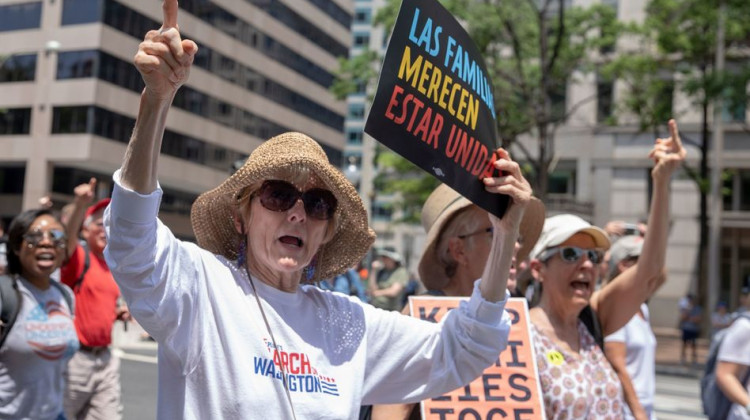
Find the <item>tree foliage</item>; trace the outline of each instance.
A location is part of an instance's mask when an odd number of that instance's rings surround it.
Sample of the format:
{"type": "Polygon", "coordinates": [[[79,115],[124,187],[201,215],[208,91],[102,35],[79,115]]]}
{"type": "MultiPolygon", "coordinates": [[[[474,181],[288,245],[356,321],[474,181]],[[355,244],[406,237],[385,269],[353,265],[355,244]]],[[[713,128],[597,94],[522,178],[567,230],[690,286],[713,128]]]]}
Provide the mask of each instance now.
{"type": "MultiPolygon", "coordinates": [[[[517,144],[531,168],[531,181],[537,196],[545,197],[548,182],[547,170],[554,156],[554,138],[557,128],[584,102],[595,100],[595,95],[578,103],[566,103],[567,85],[578,82],[576,76],[597,70],[604,56],[599,52],[613,45],[623,27],[617,22],[615,10],[607,5],[597,4],[587,7],[568,7],[565,0],[443,0],[444,6],[463,23],[485,60],[494,89],[497,127],[499,138],[495,140],[496,145],[508,148],[513,144],[517,144]],[[523,134],[536,139],[537,151],[528,150],[516,141],[523,134]]],[[[378,162],[383,171],[401,174],[400,188],[412,190],[408,182],[424,186],[432,185],[418,178],[429,176],[415,167],[400,163],[397,158],[387,158],[378,162]]],[[[375,16],[374,23],[392,29],[398,12],[401,0],[388,0],[375,16]]]]}
{"type": "MultiPolygon", "coordinates": [[[[608,67],[612,74],[627,85],[627,93],[622,97],[619,105],[637,118],[641,129],[658,133],[658,127],[672,116],[679,118],[681,110],[672,108],[670,90],[680,91],[692,100],[690,104],[701,110],[701,142],[691,141],[700,149],[700,162],[698,170],[685,165],[686,172],[696,183],[700,196],[698,278],[704,280],[708,235],[708,215],[707,196],[709,192],[708,147],[710,134],[709,113],[712,105],[719,103],[726,107],[730,114],[743,113],[748,102],[747,88],[750,77],[750,68],[747,64],[747,52],[750,47],[750,11],[745,0],[723,0],[727,10],[725,24],[726,70],[719,72],[715,67],[717,45],[719,0],[650,0],[646,7],[647,19],[636,33],[639,49],[622,54],[608,67]]],[[[699,295],[706,296],[705,281],[699,283],[699,295]]],[[[724,171],[723,177],[725,181],[732,173],[724,171]]]]}

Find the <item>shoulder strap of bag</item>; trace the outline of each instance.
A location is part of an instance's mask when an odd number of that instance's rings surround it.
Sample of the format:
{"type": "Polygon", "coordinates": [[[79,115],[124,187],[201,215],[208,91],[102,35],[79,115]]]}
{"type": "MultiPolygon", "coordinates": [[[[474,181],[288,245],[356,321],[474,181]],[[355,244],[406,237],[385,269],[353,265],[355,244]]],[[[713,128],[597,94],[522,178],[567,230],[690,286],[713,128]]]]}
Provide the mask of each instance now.
{"type": "Polygon", "coordinates": [[[20,303],[22,298],[15,279],[3,274],[0,278],[0,299],[2,302],[2,307],[0,311],[0,348],[2,347],[20,311],[20,303]]]}
{"type": "MultiPolygon", "coordinates": [[[[81,243],[81,244],[84,255],[84,264],[83,269],[80,275],[74,284],[72,290],[76,291],[80,288],[84,278],[89,268],[90,264],[90,254],[88,246],[86,242],[81,243]]],[[[72,311],[72,306],[70,306],[70,307],[72,311]]]]}
{"type": "Polygon", "coordinates": [[[583,322],[587,329],[593,337],[598,346],[604,351],[604,337],[602,332],[602,328],[599,320],[595,312],[591,306],[587,305],[581,312],[579,315],[579,319],[583,322]]]}
{"type": "Polygon", "coordinates": [[[73,295],[71,290],[67,288],[59,282],[50,279],[50,284],[59,290],[67,304],[69,309],[72,317],[75,313],[75,304],[73,295]]]}

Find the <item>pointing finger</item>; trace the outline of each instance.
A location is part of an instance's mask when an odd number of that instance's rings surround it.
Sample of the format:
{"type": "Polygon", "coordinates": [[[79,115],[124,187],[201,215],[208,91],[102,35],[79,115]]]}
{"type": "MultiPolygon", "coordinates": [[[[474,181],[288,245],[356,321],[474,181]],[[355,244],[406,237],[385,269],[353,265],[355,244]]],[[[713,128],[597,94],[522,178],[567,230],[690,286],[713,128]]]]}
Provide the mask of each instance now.
{"type": "Polygon", "coordinates": [[[675,142],[676,150],[680,150],[683,148],[679,134],[678,127],[676,122],[673,118],[669,120],[669,125],[671,137],[674,142],[675,142]]]}
{"type": "Polygon", "coordinates": [[[163,20],[162,29],[177,28],[178,0],[164,0],[162,5],[163,11],[163,20]]]}

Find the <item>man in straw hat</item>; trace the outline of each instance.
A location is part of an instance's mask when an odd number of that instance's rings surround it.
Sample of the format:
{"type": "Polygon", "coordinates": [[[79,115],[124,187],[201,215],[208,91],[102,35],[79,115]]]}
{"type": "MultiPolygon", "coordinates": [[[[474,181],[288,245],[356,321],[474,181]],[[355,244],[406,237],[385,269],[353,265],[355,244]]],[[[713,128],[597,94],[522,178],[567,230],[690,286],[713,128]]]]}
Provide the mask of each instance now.
{"type": "Polygon", "coordinates": [[[138,118],[122,166],[114,175],[115,188],[104,220],[109,239],[106,258],[134,317],[159,343],[158,417],[162,419],[184,418],[221,419],[269,418],[274,419],[356,418],[361,404],[403,403],[433,397],[470,382],[492,363],[507,343],[510,320],[504,310],[507,281],[515,238],[532,190],[502,149],[495,168],[511,175],[483,180],[488,192],[510,195],[510,205],[503,219],[491,218],[495,234],[486,268],[468,300],[437,325],[374,308],[354,298],[323,291],[306,283],[335,276],[362,259],[374,239],[362,203],[352,184],[327,159],[322,147],[302,133],[283,133],[259,146],[240,169],[216,188],[199,196],[190,214],[198,245],[180,242],[157,218],[161,193],[156,177],[160,144],[172,98],[187,78],[197,45],[181,38],[177,28],[177,1],[164,1],[164,21],[161,30],[148,32],[134,60],[145,82],[138,118]]]}
{"type": "MultiPolygon", "coordinates": [[[[487,212],[475,205],[445,184],[441,184],[429,196],[422,209],[422,223],[427,235],[426,244],[418,267],[421,279],[430,294],[449,296],[471,296],[474,281],[481,276],[488,258],[494,227],[487,216],[487,212]]],[[[539,199],[532,198],[526,208],[519,230],[519,235],[515,244],[512,263],[507,284],[509,292],[515,290],[519,262],[525,260],[541,233],[545,218],[545,207],[539,199]]],[[[372,420],[420,419],[418,411],[413,409],[416,405],[407,403],[406,405],[384,405],[373,407],[372,420]]]]}

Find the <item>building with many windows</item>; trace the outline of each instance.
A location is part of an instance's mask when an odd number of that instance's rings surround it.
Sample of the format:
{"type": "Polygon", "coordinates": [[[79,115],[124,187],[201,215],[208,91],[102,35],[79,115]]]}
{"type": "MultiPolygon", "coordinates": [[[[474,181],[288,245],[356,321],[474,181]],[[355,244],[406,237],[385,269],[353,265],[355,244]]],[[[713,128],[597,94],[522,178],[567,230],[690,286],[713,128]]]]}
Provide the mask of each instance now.
{"type": "MultiPolygon", "coordinates": [[[[229,175],[234,162],[245,157],[266,138],[287,131],[302,131],[320,142],[334,165],[343,163],[345,103],[329,93],[338,56],[347,56],[351,43],[350,27],[353,15],[351,3],[343,0],[290,1],[286,0],[181,0],[179,21],[183,37],[192,39],[200,46],[188,83],[179,91],[170,112],[163,143],[159,179],[164,192],[160,217],[181,237],[192,238],[188,215],[196,195],[214,187],[229,175]]],[[[131,61],[146,31],[160,28],[162,15],[160,2],[143,0],[66,0],[56,1],[0,0],[0,205],[0,216],[7,221],[21,210],[38,205],[38,198],[49,194],[58,208],[71,199],[74,187],[93,176],[99,180],[100,196],[107,195],[111,186],[111,174],[119,167],[134,124],[143,82],[131,61]]]]}
{"type": "MultiPolygon", "coordinates": [[[[654,141],[654,135],[639,133],[634,119],[618,114],[618,125],[612,125],[612,116],[626,89],[622,83],[587,74],[568,84],[555,102],[575,111],[558,130],[546,204],[548,214],[575,213],[600,226],[611,220],[634,222],[645,221],[648,212],[651,189],[650,172],[653,163],[646,157],[654,141]]],[[[736,307],[739,288],[750,285],[750,136],[746,127],[750,117],[746,108],[735,108],[725,114],[725,139],[722,159],[729,175],[725,185],[731,193],[724,197],[721,219],[721,279],[719,298],[736,307]]],[[[671,205],[672,215],[667,258],[668,281],[650,301],[652,321],[656,327],[673,328],[678,324],[678,300],[688,292],[697,292],[700,288],[697,267],[699,239],[699,191],[696,183],[682,171],[673,179],[671,205]]],[[[372,168],[373,139],[361,134],[368,105],[364,93],[350,97],[346,126],[349,140],[345,151],[352,165],[351,172],[359,174],[362,196],[372,198],[372,225],[380,236],[376,244],[391,245],[418,258],[421,252],[421,227],[397,227],[386,220],[378,221],[378,212],[387,213],[388,208],[379,206],[382,197],[372,191],[371,180],[378,168],[372,168]]],[[[688,166],[698,168],[701,114],[692,101],[677,89],[671,89],[663,94],[671,96],[673,114],[680,124],[681,134],[689,153],[688,166]]],[[[373,50],[384,49],[382,28],[376,28],[366,38],[366,28],[371,25],[370,18],[383,3],[379,0],[356,0],[355,16],[364,18],[362,22],[355,21],[353,32],[373,50]]],[[[614,7],[620,21],[644,21],[646,1],[595,0],[614,7]]],[[[592,0],[566,0],[565,6],[588,6],[592,0]]],[[[532,137],[520,139],[528,151],[538,147],[532,137]]],[[[727,62],[729,68],[749,65],[745,62],[727,62]]],[[[514,157],[523,156],[520,150],[513,150],[514,157]]],[[[676,81],[681,75],[664,75],[676,81]]],[[[668,136],[665,128],[660,136],[668,136]]]]}

